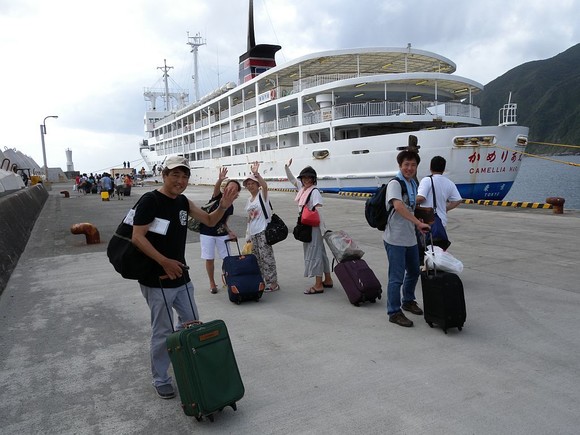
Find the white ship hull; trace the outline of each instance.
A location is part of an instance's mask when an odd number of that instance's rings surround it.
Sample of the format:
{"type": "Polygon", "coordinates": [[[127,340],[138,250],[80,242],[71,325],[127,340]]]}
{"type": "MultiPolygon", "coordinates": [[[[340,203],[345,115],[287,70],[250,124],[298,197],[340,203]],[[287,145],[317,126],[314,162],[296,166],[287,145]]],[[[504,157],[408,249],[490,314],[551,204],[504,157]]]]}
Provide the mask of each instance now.
{"type": "MultiPolygon", "coordinates": [[[[219,167],[227,167],[229,178],[243,180],[249,172],[250,162],[260,161],[263,175],[272,188],[294,188],[286,178],[284,164],[293,159],[292,167],[295,172],[308,165],[312,166],[317,170],[319,187],[328,192],[371,192],[398,172],[396,157],[399,148],[408,141],[408,134],[391,134],[369,138],[352,139],[321,144],[310,144],[297,148],[265,151],[249,155],[222,157],[202,162],[192,161],[192,172],[190,183],[197,184],[214,185],[219,167]],[[313,158],[312,153],[321,150],[329,150],[329,156],[322,160],[313,158]],[[353,155],[352,150],[366,149],[369,153],[353,155]]],[[[463,198],[501,200],[510,189],[519,171],[522,155],[515,151],[525,149],[517,145],[518,137],[527,136],[528,128],[519,126],[497,126],[493,127],[469,127],[453,129],[414,132],[420,146],[419,153],[422,160],[418,172],[418,178],[429,174],[429,160],[436,155],[443,156],[447,161],[446,175],[455,182],[463,198]],[[497,137],[499,146],[473,146],[453,147],[453,139],[458,136],[491,136],[497,137]]],[[[159,156],[152,152],[143,154],[150,167],[161,164],[166,156],[159,156]]]]}

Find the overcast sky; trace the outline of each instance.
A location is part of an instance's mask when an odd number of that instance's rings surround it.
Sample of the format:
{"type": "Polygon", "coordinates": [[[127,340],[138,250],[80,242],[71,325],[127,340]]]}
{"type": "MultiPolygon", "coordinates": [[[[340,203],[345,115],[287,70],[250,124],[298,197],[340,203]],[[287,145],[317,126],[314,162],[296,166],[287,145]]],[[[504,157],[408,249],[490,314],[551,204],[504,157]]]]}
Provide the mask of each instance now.
{"type": "MultiPolygon", "coordinates": [[[[171,78],[183,88],[189,89],[193,101],[193,57],[187,43],[187,31],[192,36],[199,32],[208,44],[199,49],[200,95],[204,95],[228,81],[237,82],[238,57],[247,50],[248,0],[0,0],[0,43],[2,96],[0,148],[16,148],[42,165],[40,126],[47,115],[59,115],[58,119],[47,119],[46,145],[48,166],[66,168],[66,148],[72,149],[74,168],[83,172],[102,172],[130,160],[137,169],[144,165],[137,145],[143,138],[144,88],[155,86],[163,73],[158,69],[167,58],[171,78]]],[[[476,1],[454,0],[254,0],[256,42],[282,45],[276,56],[278,64],[318,51],[362,47],[404,47],[410,42],[414,48],[439,53],[456,63],[458,75],[486,84],[514,67],[526,62],[550,58],[580,42],[580,0],[480,0],[476,1]]]]}

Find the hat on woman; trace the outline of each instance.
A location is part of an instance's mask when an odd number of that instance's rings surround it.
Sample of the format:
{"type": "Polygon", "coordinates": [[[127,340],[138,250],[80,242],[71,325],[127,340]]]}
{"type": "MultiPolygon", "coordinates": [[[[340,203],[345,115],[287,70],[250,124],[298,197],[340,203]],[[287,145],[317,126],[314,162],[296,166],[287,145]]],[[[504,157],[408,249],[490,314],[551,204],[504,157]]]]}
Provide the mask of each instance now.
{"type": "Polygon", "coordinates": [[[255,182],[259,184],[259,182],[257,178],[252,174],[251,174],[246,177],[242,184],[245,188],[246,187],[247,181],[250,180],[255,182]]]}
{"type": "Polygon", "coordinates": [[[308,177],[312,178],[314,183],[316,183],[317,179],[317,174],[315,170],[310,166],[306,166],[300,173],[297,177],[299,180],[303,177],[308,177]]]}

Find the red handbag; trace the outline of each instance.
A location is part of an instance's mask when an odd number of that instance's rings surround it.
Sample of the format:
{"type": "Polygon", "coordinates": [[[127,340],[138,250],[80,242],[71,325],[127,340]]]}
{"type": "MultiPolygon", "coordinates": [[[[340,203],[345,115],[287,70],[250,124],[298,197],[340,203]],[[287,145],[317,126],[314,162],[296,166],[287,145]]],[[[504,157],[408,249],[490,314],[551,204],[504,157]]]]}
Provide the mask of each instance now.
{"type": "Polygon", "coordinates": [[[301,213],[301,220],[300,220],[302,224],[314,227],[318,227],[320,224],[320,216],[315,207],[314,210],[310,210],[307,206],[304,206],[301,213]]]}

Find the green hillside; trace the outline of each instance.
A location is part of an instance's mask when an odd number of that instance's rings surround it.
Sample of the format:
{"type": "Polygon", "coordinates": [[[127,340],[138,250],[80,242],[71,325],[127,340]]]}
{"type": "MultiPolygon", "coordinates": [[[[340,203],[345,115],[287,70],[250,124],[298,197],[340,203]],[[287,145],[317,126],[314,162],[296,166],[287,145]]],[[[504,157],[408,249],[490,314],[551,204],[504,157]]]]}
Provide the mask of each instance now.
{"type": "MultiPolygon", "coordinates": [[[[474,99],[476,105],[480,106],[484,125],[493,125],[498,123],[498,111],[507,101],[511,90],[511,101],[518,104],[518,124],[528,126],[530,130],[529,138],[530,142],[542,142],[573,145],[580,145],[580,44],[578,44],[550,59],[529,62],[514,68],[486,85],[484,91],[474,99]]],[[[532,144],[528,147],[528,151],[533,153],[556,154],[569,153],[580,154],[580,149],[541,146],[532,144]]]]}

